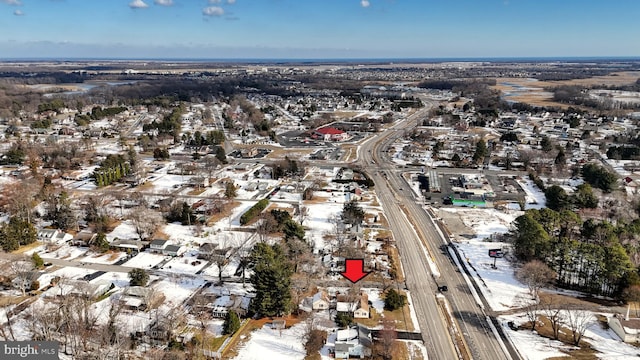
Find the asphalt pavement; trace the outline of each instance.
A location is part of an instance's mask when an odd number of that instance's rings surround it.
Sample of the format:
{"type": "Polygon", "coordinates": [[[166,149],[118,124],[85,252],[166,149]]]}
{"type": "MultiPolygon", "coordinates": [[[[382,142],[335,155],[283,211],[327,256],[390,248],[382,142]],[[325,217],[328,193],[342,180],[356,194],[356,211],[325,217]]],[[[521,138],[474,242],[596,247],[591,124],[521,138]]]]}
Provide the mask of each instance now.
{"type": "Polygon", "coordinates": [[[518,355],[508,342],[497,338],[488,322],[492,320],[474,298],[459,269],[447,253],[442,254],[438,249],[449,242],[436,230],[435,224],[414,196],[409,184],[401,177],[401,170],[394,166],[384,157],[386,149],[394,139],[400,136],[405,128],[410,128],[420,116],[424,116],[423,111],[418,111],[411,117],[363,144],[360,150],[359,163],[371,169],[371,164],[377,164],[376,168],[371,175],[376,185],[377,193],[397,242],[406,279],[406,285],[412,295],[413,304],[427,349],[429,359],[458,359],[449,331],[436,302],[437,287],[446,283],[448,290],[444,294],[450,305],[453,317],[456,321],[462,333],[469,352],[474,359],[496,360],[518,358],[518,355]],[[440,272],[439,277],[432,275],[426,257],[431,257],[440,272]]]}

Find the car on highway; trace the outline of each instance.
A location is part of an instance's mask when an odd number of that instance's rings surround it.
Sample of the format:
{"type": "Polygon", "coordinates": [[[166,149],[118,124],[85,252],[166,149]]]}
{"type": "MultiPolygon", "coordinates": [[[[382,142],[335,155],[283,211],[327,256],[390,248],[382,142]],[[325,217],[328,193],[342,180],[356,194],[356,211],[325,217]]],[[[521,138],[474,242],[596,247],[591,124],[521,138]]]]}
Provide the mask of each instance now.
{"type": "Polygon", "coordinates": [[[448,287],[445,285],[440,285],[442,286],[438,286],[438,291],[443,292],[444,292],[448,291],[448,287]]]}

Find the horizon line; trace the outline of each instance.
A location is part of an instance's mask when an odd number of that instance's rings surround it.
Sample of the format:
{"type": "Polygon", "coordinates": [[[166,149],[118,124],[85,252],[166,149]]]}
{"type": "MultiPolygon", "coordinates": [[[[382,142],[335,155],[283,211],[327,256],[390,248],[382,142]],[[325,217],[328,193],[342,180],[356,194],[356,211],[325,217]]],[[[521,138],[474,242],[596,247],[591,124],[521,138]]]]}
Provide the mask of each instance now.
{"type": "Polygon", "coordinates": [[[407,63],[428,62],[500,62],[555,61],[567,62],[576,61],[640,61],[640,56],[506,56],[484,57],[333,57],[327,58],[263,57],[216,58],[196,57],[173,58],[145,57],[75,57],[0,57],[0,63],[19,62],[56,61],[62,62],[83,61],[142,62],[183,62],[204,63],[208,62],[231,63],[235,62],[252,63],[265,63],[328,62],[368,62],[372,63],[383,62],[403,62],[407,63]]]}

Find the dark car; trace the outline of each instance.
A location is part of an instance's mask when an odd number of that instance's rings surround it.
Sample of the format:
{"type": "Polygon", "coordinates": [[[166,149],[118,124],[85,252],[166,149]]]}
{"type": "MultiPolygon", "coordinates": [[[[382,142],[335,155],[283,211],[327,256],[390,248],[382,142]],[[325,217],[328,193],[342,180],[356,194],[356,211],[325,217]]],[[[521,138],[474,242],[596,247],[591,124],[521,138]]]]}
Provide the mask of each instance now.
{"type": "Polygon", "coordinates": [[[444,292],[448,291],[448,287],[446,285],[442,285],[438,287],[438,291],[443,292],[444,292]]]}

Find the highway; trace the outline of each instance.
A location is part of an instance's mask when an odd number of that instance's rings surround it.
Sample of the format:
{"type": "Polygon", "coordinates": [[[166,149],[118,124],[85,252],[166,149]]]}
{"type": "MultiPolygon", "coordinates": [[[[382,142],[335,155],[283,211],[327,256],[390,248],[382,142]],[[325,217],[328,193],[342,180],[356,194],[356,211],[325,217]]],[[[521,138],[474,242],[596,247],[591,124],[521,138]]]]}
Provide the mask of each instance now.
{"type": "Polygon", "coordinates": [[[413,127],[417,120],[424,116],[433,102],[428,102],[428,106],[372,139],[362,144],[357,162],[368,171],[375,183],[376,191],[397,243],[406,280],[406,286],[410,291],[419,326],[424,338],[429,359],[458,359],[459,355],[454,347],[446,322],[436,301],[437,285],[447,285],[449,290],[444,294],[449,303],[455,320],[463,335],[468,352],[465,357],[469,355],[474,359],[496,360],[518,358],[517,353],[506,344],[506,349],[514,355],[506,354],[487,322],[488,316],[473,297],[468,285],[449,255],[440,253],[440,246],[448,243],[437,231],[435,225],[421,205],[417,203],[409,184],[401,177],[401,172],[384,157],[385,151],[395,139],[401,136],[405,129],[413,127]],[[429,268],[427,256],[431,257],[440,272],[440,277],[434,276],[429,268]],[[425,253],[425,246],[429,254],[425,253]]]}

